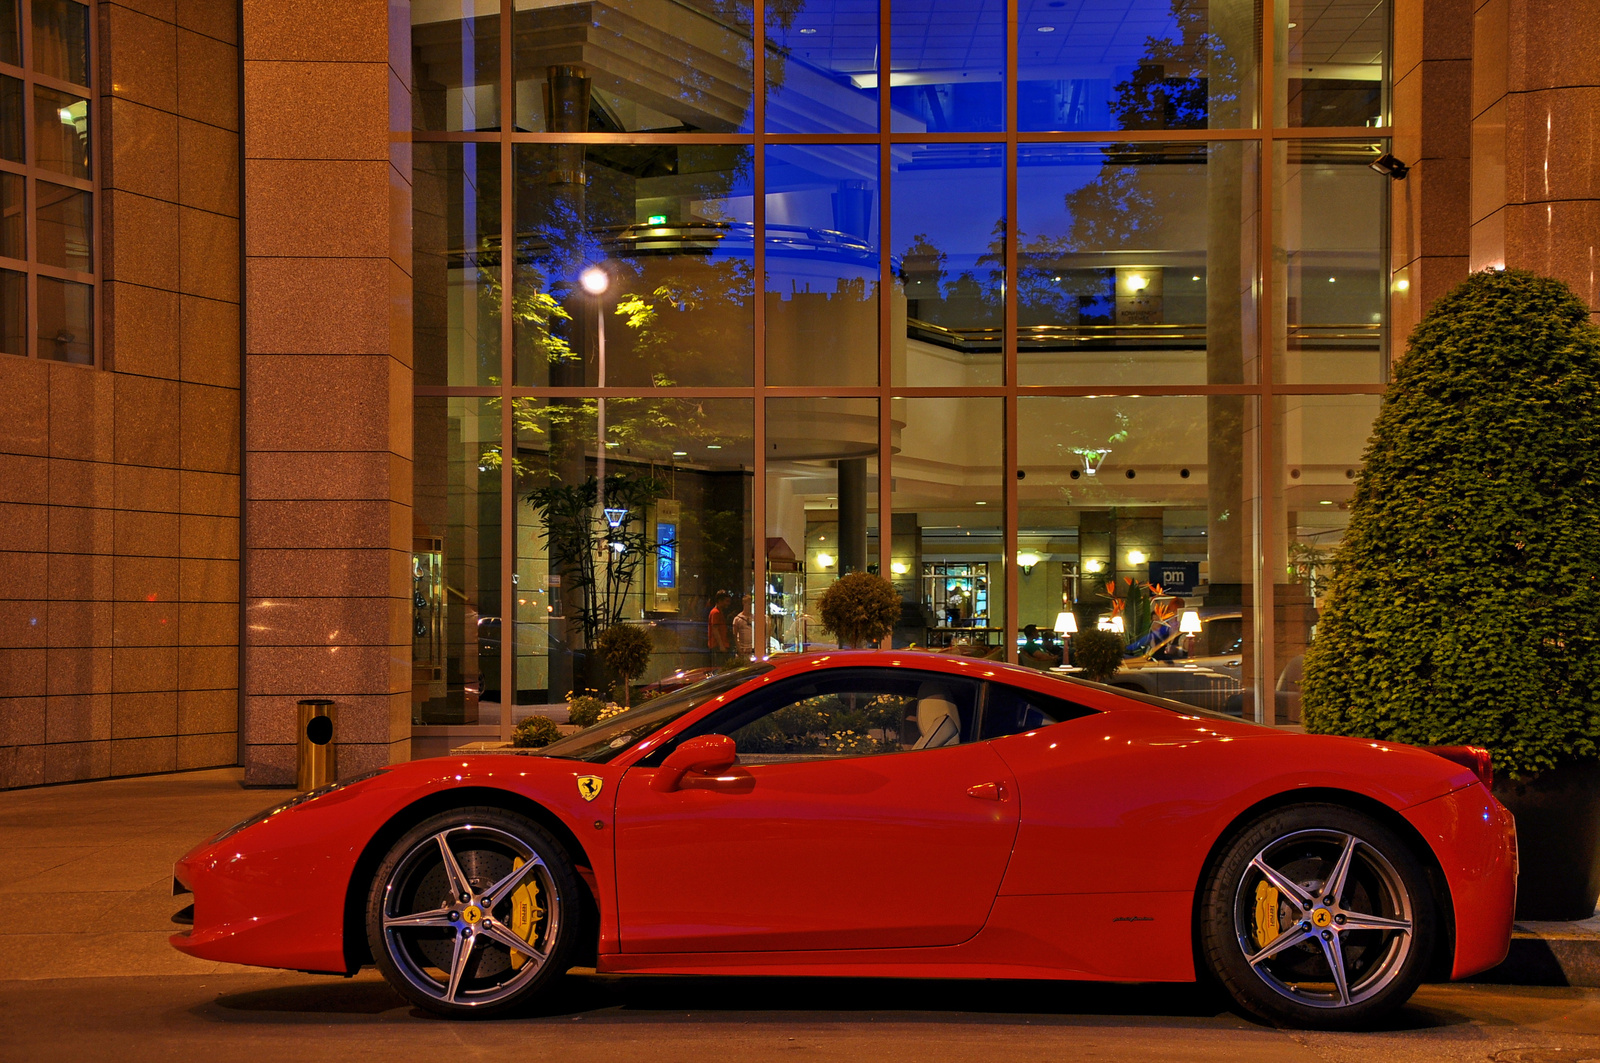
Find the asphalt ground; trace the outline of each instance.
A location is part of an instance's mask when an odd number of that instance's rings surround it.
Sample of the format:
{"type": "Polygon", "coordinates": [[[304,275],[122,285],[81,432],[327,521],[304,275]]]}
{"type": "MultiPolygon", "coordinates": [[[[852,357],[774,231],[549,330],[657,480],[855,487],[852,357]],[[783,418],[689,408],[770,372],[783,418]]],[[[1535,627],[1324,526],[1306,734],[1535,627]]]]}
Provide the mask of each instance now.
{"type": "Polygon", "coordinates": [[[170,895],[170,865],[190,844],[282,795],[240,788],[238,771],[225,770],[0,793],[0,895],[9,917],[0,921],[0,1061],[87,1060],[146,1061],[431,1059],[630,1061],[1006,1061],[1434,1061],[1517,1063],[1600,1063],[1600,989],[1463,984],[1427,986],[1383,1029],[1355,1034],[1288,1032],[1247,1020],[1195,987],[963,981],[610,977],[575,972],[525,1015],[492,1021],[446,1022],[410,1007],[369,970],[350,980],[213,964],[185,957],[166,946],[170,914],[182,905],[170,895]]]}

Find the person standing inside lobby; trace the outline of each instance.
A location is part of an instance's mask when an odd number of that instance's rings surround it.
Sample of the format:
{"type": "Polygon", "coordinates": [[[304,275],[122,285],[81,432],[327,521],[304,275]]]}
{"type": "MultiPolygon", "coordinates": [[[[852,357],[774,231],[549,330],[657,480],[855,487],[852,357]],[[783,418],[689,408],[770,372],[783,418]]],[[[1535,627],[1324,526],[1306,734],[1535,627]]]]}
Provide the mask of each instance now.
{"type": "Polygon", "coordinates": [[[748,661],[753,655],[753,621],[750,615],[750,603],[752,599],[748,596],[737,598],[734,604],[740,605],[731,622],[733,649],[736,656],[742,661],[748,661]]]}
{"type": "Polygon", "coordinates": [[[730,621],[731,595],[726,590],[718,590],[713,597],[713,603],[708,618],[708,646],[713,666],[725,666],[732,658],[732,634],[730,621]]]}

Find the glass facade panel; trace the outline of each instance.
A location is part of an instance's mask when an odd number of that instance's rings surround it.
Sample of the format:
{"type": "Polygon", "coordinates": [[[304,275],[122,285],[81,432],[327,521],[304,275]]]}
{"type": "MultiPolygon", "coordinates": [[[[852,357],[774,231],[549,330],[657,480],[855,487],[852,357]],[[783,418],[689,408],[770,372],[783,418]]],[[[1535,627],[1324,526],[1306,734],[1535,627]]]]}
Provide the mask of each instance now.
{"type": "Polygon", "coordinates": [[[749,386],[753,379],[753,157],[749,147],[662,144],[630,147],[523,145],[516,146],[515,286],[516,382],[519,386],[749,386]]]}
{"type": "Polygon", "coordinates": [[[24,356],[28,354],[27,325],[27,274],[7,269],[0,269],[0,353],[24,356]]]}
{"type": "Polygon", "coordinates": [[[1019,11],[1018,127],[1023,130],[1139,130],[1245,128],[1255,123],[1255,4],[1234,0],[1021,0],[1019,11]]]}
{"type": "Polygon", "coordinates": [[[24,83],[19,79],[0,74],[0,158],[20,164],[24,162],[24,83]]]}
{"type": "Polygon", "coordinates": [[[80,97],[39,86],[35,86],[34,161],[37,166],[68,176],[87,180],[91,177],[90,158],[90,121],[88,101],[80,97]]]}
{"type": "Polygon", "coordinates": [[[1276,221],[1274,375],[1281,384],[1382,383],[1387,379],[1387,227],[1390,180],[1366,165],[1388,148],[1386,141],[1288,141],[1277,145],[1276,221]]]}
{"type": "Polygon", "coordinates": [[[92,285],[61,280],[41,275],[36,278],[38,315],[38,357],[86,365],[94,363],[94,290],[92,285]]]}
{"type": "MultiPolygon", "coordinates": [[[[770,385],[876,385],[879,378],[879,215],[881,208],[877,146],[808,145],[768,147],[766,156],[765,239],[766,382],[770,385]]],[[[903,358],[904,337],[891,336],[891,349],[903,358]]]]}
{"type": "Polygon", "coordinates": [[[490,617],[456,685],[478,708],[451,716],[483,739],[534,713],[562,721],[569,691],[622,692],[590,647],[612,622],[647,628],[654,653],[631,693],[670,689],[743,657],[834,646],[818,619],[817,599],[844,572],[882,572],[903,600],[891,643],[1070,669],[1072,652],[1055,625],[1139,624],[1120,683],[1292,726],[1293,668],[1314,625],[1320,546],[1342,527],[1342,496],[1301,494],[1355,466],[1321,469],[1297,454],[1352,454],[1386,381],[1388,183],[1365,166],[1385,145],[1388,0],[1354,13],[1295,0],[1265,21],[1243,0],[1020,0],[1012,27],[999,0],[764,0],[760,15],[746,0],[623,0],[603,5],[535,0],[432,0],[411,10],[419,31],[414,234],[416,377],[424,404],[442,390],[491,419],[511,410],[515,443],[506,462],[485,420],[472,447],[417,449],[437,484],[476,447],[483,528],[498,520],[473,616],[490,617]],[[1258,69],[1267,33],[1276,33],[1275,70],[1258,69]]]}
{"type": "Polygon", "coordinates": [[[74,0],[31,0],[33,31],[32,67],[36,72],[87,87],[89,66],[89,7],[74,0]]]}
{"type": "Polygon", "coordinates": [[[729,666],[740,653],[734,638],[736,626],[745,633],[744,659],[751,655],[747,609],[752,589],[753,428],[751,400],[640,398],[516,399],[516,676],[518,705],[564,702],[570,692],[592,690],[621,699],[616,677],[593,649],[598,634],[618,623],[647,629],[654,649],[649,664],[633,684],[671,686],[692,675],[729,666]]]}
{"type": "Polygon", "coordinates": [[[26,260],[26,223],[24,190],[25,180],[21,175],[0,172],[0,256],[21,260],[26,260]]]}
{"type": "Polygon", "coordinates": [[[0,0],[0,61],[19,67],[22,63],[20,25],[20,7],[19,0],[0,0]]]}
{"type": "Polygon", "coordinates": [[[769,651],[790,652],[837,646],[833,636],[822,629],[817,600],[840,576],[857,571],[878,571],[878,399],[795,397],[769,399],[766,404],[766,622],[769,651]]]}
{"type": "Polygon", "coordinates": [[[766,132],[771,133],[871,133],[879,127],[878,78],[880,5],[874,0],[784,0],[765,4],[766,132]]]}
{"type": "Polygon", "coordinates": [[[1254,144],[1239,142],[1192,143],[1021,145],[1018,168],[1018,383],[1026,385],[1238,384],[1254,379],[1257,349],[1254,300],[1256,226],[1260,197],[1254,144]]]}
{"type": "Polygon", "coordinates": [[[416,726],[498,724],[501,704],[501,430],[498,403],[493,400],[418,396],[415,401],[415,447],[413,575],[413,661],[412,720],[416,726]]]}
{"type": "Polygon", "coordinates": [[[619,0],[610,4],[548,4],[538,0],[515,0],[512,26],[516,125],[520,132],[750,132],[753,127],[753,7],[745,0],[619,0]]]}
{"type": "Polygon", "coordinates": [[[893,132],[982,132],[1002,130],[1004,121],[1006,86],[1005,3],[1001,0],[895,0],[891,5],[890,92],[893,132]]]}
{"type": "Polygon", "coordinates": [[[1026,397],[1019,400],[1019,557],[1020,571],[1018,625],[1031,638],[1022,662],[1048,668],[1070,651],[1070,633],[1121,621],[1128,647],[1123,668],[1111,682],[1220,711],[1242,712],[1256,673],[1253,573],[1257,544],[1255,491],[1247,474],[1256,440],[1254,398],[1232,396],[1080,398],[1026,397]],[[1180,630],[1186,610],[1194,610],[1202,631],[1191,635],[1180,630]]]}
{"type": "Polygon", "coordinates": [[[1274,462],[1280,477],[1273,523],[1282,533],[1272,544],[1274,554],[1266,567],[1274,582],[1275,617],[1273,626],[1278,679],[1274,686],[1279,722],[1300,722],[1300,680],[1304,651],[1313,637],[1329,579],[1337,562],[1336,553],[1349,522],[1349,506],[1370,431],[1382,400],[1376,395],[1283,396],[1274,400],[1274,436],[1280,451],[1274,462]]]}
{"type": "Polygon", "coordinates": [[[414,81],[414,127],[419,130],[460,131],[493,131],[501,128],[499,84],[500,62],[500,17],[498,0],[422,0],[410,6],[414,81]]]}
{"type": "Polygon", "coordinates": [[[1006,236],[1003,149],[995,144],[896,145],[891,172],[892,267],[905,301],[907,339],[904,358],[895,359],[893,383],[926,386],[992,385],[1002,383],[1006,236]]]}
{"type": "Polygon", "coordinates": [[[927,648],[967,656],[1005,660],[1005,597],[1006,539],[1004,521],[1004,401],[999,398],[947,396],[894,399],[891,416],[893,468],[891,503],[890,581],[902,595],[902,616],[893,636],[893,646],[927,648]]]}
{"type": "Polygon", "coordinates": [[[45,264],[87,273],[93,270],[93,239],[92,196],[90,192],[38,181],[35,185],[38,198],[37,233],[37,260],[45,264]]]}
{"type": "Polygon", "coordinates": [[[1278,29],[1275,53],[1280,59],[1275,91],[1277,120],[1279,127],[1374,127],[1386,124],[1388,106],[1387,89],[1391,14],[1388,0],[1290,0],[1277,8],[1278,29]]]}
{"type": "Polygon", "coordinates": [[[500,321],[501,165],[499,144],[415,144],[413,179],[413,241],[414,357],[417,384],[427,385],[488,386],[502,377],[502,333],[500,321]]]}

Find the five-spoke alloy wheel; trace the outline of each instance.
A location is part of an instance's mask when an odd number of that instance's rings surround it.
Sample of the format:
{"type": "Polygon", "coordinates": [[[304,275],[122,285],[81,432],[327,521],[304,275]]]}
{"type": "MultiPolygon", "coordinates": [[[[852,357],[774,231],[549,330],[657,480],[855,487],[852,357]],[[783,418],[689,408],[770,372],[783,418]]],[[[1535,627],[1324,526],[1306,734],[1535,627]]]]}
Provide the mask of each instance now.
{"type": "Polygon", "coordinates": [[[1419,984],[1435,943],[1435,908],[1427,876],[1411,847],[1386,825],[1344,806],[1308,803],[1278,810],[1253,822],[1233,838],[1213,868],[1202,899],[1202,949],[1212,971],[1242,1007],[1264,1018],[1310,1027],[1346,1028],[1368,1024],[1404,1004],[1419,984]]]}
{"type": "Polygon", "coordinates": [[[499,1014],[522,1003],[568,967],[579,916],[578,881],[568,854],[546,830],[523,816],[498,808],[468,808],[442,813],[418,825],[397,842],[378,869],[368,901],[368,939],[377,966],[393,987],[421,1007],[449,1016],[499,1014]]]}

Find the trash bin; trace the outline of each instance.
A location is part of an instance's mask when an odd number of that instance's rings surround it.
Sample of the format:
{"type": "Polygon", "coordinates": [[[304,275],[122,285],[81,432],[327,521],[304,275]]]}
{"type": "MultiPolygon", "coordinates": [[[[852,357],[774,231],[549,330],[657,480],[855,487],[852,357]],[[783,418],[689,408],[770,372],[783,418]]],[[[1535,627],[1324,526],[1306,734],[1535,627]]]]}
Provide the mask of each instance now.
{"type": "Polygon", "coordinates": [[[298,731],[296,789],[306,791],[332,783],[336,777],[333,700],[327,699],[305,699],[298,702],[298,731]]]}

